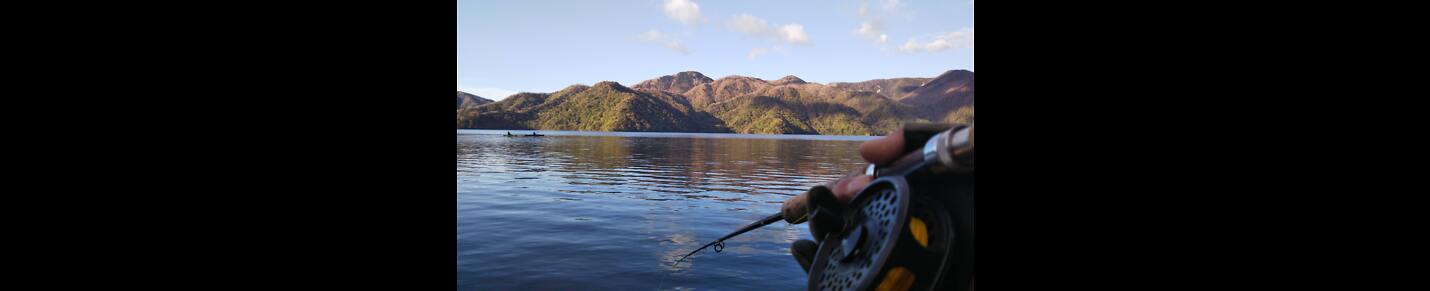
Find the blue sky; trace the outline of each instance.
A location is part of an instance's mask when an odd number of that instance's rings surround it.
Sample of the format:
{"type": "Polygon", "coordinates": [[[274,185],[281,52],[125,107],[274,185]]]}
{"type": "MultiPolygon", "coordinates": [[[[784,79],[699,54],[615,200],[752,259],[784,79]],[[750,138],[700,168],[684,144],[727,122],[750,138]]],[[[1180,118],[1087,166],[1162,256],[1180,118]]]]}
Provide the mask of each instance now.
{"type": "Polygon", "coordinates": [[[490,99],[502,99],[515,92],[554,92],[570,85],[612,81],[629,85],[660,76],[693,69],[716,79],[731,75],[743,75],[771,80],[793,74],[813,83],[847,82],[896,77],[932,77],[952,69],[974,70],[974,9],[973,0],[921,1],[904,0],[766,1],[744,0],[614,0],[610,1],[504,0],[457,0],[457,88],[490,99]]]}

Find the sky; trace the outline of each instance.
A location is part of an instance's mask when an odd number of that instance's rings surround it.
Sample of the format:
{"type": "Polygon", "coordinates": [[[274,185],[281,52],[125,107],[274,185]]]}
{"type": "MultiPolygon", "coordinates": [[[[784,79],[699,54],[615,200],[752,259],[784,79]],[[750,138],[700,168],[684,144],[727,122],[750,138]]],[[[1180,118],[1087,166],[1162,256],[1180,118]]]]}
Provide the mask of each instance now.
{"type": "Polygon", "coordinates": [[[974,0],[919,1],[905,0],[764,1],[748,0],[622,0],[600,1],[568,0],[457,0],[457,89],[497,101],[517,92],[554,92],[571,85],[613,81],[629,86],[645,80],[684,71],[698,71],[714,79],[735,75],[774,80],[791,74],[812,83],[850,82],[899,77],[933,77],[952,69],[974,70],[974,0]]]}

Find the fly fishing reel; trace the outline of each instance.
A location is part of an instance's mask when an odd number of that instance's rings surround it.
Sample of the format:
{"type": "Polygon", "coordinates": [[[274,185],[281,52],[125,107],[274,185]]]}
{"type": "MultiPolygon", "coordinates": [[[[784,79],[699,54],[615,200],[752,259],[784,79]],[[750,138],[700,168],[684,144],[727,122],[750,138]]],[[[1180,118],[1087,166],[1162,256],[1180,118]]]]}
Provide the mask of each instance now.
{"type": "Polygon", "coordinates": [[[973,271],[973,201],[971,160],[964,161],[941,159],[937,152],[938,144],[952,140],[956,128],[930,138],[925,148],[936,149],[927,156],[920,152],[914,152],[889,167],[880,168],[875,179],[847,204],[838,203],[827,189],[812,190],[808,201],[810,228],[819,244],[809,269],[809,290],[971,290],[973,271]]]}
{"type": "Polygon", "coordinates": [[[832,228],[837,231],[823,234],[809,272],[809,290],[964,290],[958,287],[970,281],[972,274],[972,239],[971,228],[961,236],[956,227],[955,219],[942,201],[937,201],[924,193],[915,193],[903,177],[883,177],[872,182],[849,205],[821,205],[812,218],[811,228],[832,228]],[[832,216],[839,220],[838,225],[818,216],[832,216]]]}

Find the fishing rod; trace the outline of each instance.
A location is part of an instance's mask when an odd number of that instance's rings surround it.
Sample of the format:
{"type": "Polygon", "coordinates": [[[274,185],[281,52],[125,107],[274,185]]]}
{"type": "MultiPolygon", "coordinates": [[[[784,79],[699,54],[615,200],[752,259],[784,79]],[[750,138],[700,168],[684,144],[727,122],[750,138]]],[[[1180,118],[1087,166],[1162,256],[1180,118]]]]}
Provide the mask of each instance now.
{"type": "Polygon", "coordinates": [[[693,251],[676,261],[674,265],[702,250],[713,246],[718,253],[723,249],[725,240],[781,220],[794,224],[807,222],[819,248],[808,255],[795,250],[797,258],[812,258],[812,262],[799,261],[809,274],[809,290],[971,290],[973,278],[973,139],[972,125],[911,124],[904,127],[905,154],[897,160],[884,166],[868,165],[864,173],[874,179],[846,203],[840,202],[827,185],[814,186],[809,191],[787,200],[780,212],[756,221],[693,251]]]}
{"type": "Polygon", "coordinates": [[[783,220],[783,213],[777,213],[760,220],[756,221],[752,223],[699,248],[687,254],[676,261],[672,265],[676,265],[680,262],[703,249],[713,246],[716,253],[721,252],[724,247],[723,242],[724,241],[749,231],[783,220]]]}

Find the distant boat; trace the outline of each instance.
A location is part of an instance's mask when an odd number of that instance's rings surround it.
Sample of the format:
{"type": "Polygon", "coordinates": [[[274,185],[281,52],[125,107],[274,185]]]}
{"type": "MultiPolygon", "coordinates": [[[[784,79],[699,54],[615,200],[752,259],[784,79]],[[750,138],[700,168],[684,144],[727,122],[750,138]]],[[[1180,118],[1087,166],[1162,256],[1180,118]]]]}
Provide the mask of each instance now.
{"type": "Polygon", "coordinates": [[[503,136],[510,137],[519,137],[523,136],[528,137],[541,137],[546,135],[544,135],[538,134],[535,132],[530,133],[532,134],[522,135],[515,135],[509,132],[508,132],[503,136]]]}

